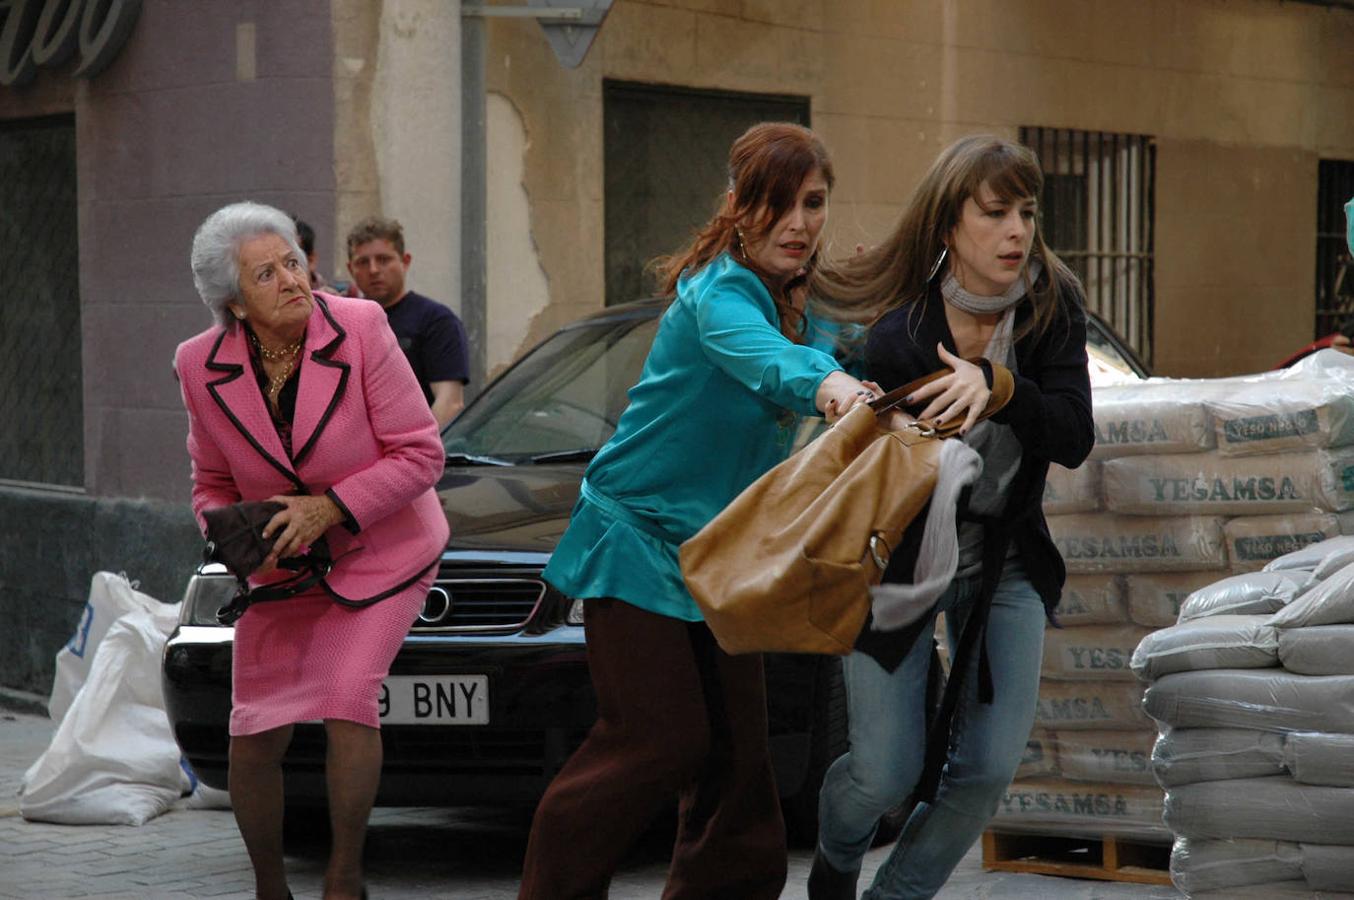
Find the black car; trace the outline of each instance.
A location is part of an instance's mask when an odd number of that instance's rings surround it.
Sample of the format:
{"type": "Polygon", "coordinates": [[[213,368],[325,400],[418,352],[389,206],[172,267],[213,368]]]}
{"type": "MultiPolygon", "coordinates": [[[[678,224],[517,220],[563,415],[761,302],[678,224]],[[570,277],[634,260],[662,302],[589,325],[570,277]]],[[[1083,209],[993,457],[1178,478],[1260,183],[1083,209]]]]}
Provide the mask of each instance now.
{"type": "MultiPolygon", "coordinates": [[[[384,805],[532,805],[596,718],[584,647],[581,603],[561,595],[539,577],[566,525],[585,465],[612,434],[648,351],[664,303],[647,302],[613,308],[560,329],[497,378],[443,433],[448,466],[437,489],[452,529],[438,577],[386,680],[381,699],[384,771],[377,803],[384,805]]],[[[206,566],[189,580],[179,626],[165,647],[163,675],[166,704],[176,738],[198,776],[212,787],[226,787],[232,628],[216,625],[215,610],[232,594],[235,582],[218,567],[206,566]]],[[[817,790],[827,766],[846,746],[846,709],[839,659],[777,654],[766,658],[773,762],[791,834],[806,837],[816,829],[817,790]]],[[[323,797],[324,732],[319,722],[299,725],[286,759],[289,803],[315,802],[323,797]]],[[[1102,323],[1093,320],[1094,367],[1107,358],[1126,377],[1141,377],[1144,370],[1102,323]]],[[[808,420],[800,441],[812,435],[815,420],[808,420]]]]}

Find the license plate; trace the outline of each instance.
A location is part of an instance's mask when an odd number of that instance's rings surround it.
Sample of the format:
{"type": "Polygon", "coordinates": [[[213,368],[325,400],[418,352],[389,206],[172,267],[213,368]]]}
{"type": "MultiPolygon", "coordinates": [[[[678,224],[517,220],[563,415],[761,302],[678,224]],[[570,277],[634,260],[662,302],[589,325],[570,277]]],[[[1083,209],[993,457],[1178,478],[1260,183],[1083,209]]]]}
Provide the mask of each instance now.
{"type": "Polygon", "coordinates": [[[484,675],[455,675],[451,676],[391,676],[386,678],[381,691],[379,703],[380,722],[388,724],[471,725],[483,725],[489,723],[488,677],[484,675]]]}

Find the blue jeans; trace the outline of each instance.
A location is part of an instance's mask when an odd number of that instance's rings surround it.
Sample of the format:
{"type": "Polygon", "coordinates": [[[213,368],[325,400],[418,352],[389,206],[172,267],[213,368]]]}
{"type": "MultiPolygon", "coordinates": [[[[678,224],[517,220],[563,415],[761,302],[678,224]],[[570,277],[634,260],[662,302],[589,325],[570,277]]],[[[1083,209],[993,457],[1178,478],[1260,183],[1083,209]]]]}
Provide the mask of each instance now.
{"type": "MultiPolygon", "coordinates": [[[[934,804],[919,804],[910,816],[897,843],[861,900],[908,900],[933,897],[987,825],[1022,758],[1035,714],[1043,641],[1045,609],[1018,560],[1009,559],[993,599],[986,638],[995,695],[993,704],[978,703],[975,652],[956,711],[949,752],[934,804]]],[[[895,672],[887,673],[872,657],[854,652],[844,663],[850,720],[850,749],[828,771],[821,790],[819,849],[833,868],[843,872],[857,871],[874,835],[881,815],[909,795],[920,778],[925,754],[927,677],[932,657],[931,631],[927,628],[895,672]]],[[[962,621],[971,610],[979,589],[978,577],[955,581],[941,597],[932,615],[945,610],[951,648],[957,646],[962,621]]]]}

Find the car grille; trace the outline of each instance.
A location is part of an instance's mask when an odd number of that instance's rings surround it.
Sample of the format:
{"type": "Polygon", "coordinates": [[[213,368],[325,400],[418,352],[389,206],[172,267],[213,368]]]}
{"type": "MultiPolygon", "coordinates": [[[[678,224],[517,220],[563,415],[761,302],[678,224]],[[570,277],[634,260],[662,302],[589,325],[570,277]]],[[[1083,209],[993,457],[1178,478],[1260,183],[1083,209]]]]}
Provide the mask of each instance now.
{"type": "Polygon", "coordinates": [[[546,594],[546,585],[538,578],[438,578],[431,589],[413,629],[415,633],[460,633],[513,631],[525,626],[546,594]]]}

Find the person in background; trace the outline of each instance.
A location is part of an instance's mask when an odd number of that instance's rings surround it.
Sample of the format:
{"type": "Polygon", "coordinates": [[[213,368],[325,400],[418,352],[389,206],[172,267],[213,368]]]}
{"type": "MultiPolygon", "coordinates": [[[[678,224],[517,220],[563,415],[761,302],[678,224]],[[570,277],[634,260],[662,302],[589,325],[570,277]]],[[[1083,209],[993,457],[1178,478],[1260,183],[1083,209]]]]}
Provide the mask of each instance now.
{"type": "MultiPolygon", "coordinates": [[[[957,574],[928,616],[897,632],[866,627],[844,664],[849,714],[849,751],[832,764],[821,787],[819,842],[807,888],[811,900],[854,900],[858,872],[883,814],[911,796],[917,801],[896,844],[863,896],[868,900],[916,900],[933,897],[988,824],[1022,757],[1035,714],[1045,619],[1060,599],[1066,569],[1043,518],[1041,499],[1050,462],[1074,469],[1086,459],[1094,442],[1083,295],[1078,279],[1045,244],[1036,223],[1043,174],[1032,150],[998,137],[972,135],[943,150],[919,184],[893,233],[880,245],[816,273],[809,290],[826,308],[873,301],[864,372],[888,391],[946,366],[951,372],[912,393],[908,409],[920,418],[962,422],[961,439],[980,454],[984,468],[959,516],[957,574]],[[953,665],[940,710],[928,725],[927,686],[936,614],[944,611],[953,665]],[[994,366],[1011,370],[1016,388],[1008,404],[986,422],[975,422],[989,401],[994,366]]],[[[885,571],[884,582],[909,582],[916,554],[905,540],[885,571]]]]}
{"type": "Polygon", "coordinates": [[[263,537],[276,539],[271,554],[249,581],[256,587],[289,577],[275,565],[324,540],[335,562],[321,583],[293,597],[251,605],[234,626],[228,787],[236,820],[253,868],[258,899],[289,899],[283,859],[283,758],[297,722],[323,720],[327,742],[325,773],[332,842],[324,879],[325,900],[365,897],[361,864],[367,821],[379,783],[383,756],[378,703],[384,679],[431,587],[449,530],[435,490],[445,456],[431,415],[380,311],[367,301],[313,293],[292,219],[272,207],[246,202],[227,205],[208,216],[194,235],[191,257],[194,284],[216,323],[176,349],[174,367],[188,416],[187,448],[192,464],[192,508],[205,532],[204,511],[244,501],[272,500],[285,506],[265,525],[263,537]]]}
{"type": "Polygon", "coordinates": [[[306,257],[310,283],[312,290],[331,290],[318,268],[318,258],[315,248],[315,233],[313,229],[307,222],[293,215],[292,218],[295,225],[300,246],[306,257]]]}
{"type": "Polygon", "coordinates": [[[386,311],[390,325],[413,370],[440,428],[445,427],[465,406],[464,388],[469,380],[469,355],[465,330],[458,316],[446,306],[406,288],[406,277],[413,257],[406,251],[402,226],[397,220],[370,216],[358,223],[347,235],[348,269],[362,295],[379,303],[386,311]]]}
{"type": "Polygon", "coordinates": [[[801,416],[838,417],[871,390],[845,372],[833,355],[831,334],[806,313],[795,284],[815,264],[834,176],[826,150],[815,134],[797,125],[765,122],[748,130],[731,146],[724,206],[685,249],[660,264],[665,293],[674,298],[662,318],[639,380],[612,436],[587,468],[573,516],[543,576],[564,594],[584,601],[587,654],[599,719],[547,790],[535,813],[524,863],[520,900],[574,900],[605,897],[612,874],[634,841],[660,812],[678,803],[677,836],[663,896],[669,900],[774,900],[786,878],[785,832],[769,755],[765,686],[760,655],[729,656],[720,649],[681,578],[677,549],[754,480],[787,456],[801,416]]]}

